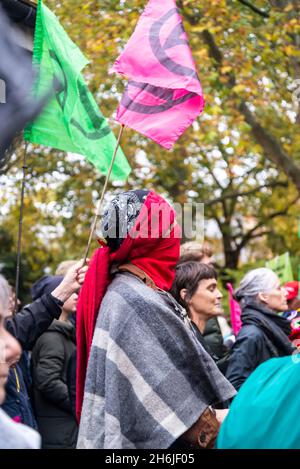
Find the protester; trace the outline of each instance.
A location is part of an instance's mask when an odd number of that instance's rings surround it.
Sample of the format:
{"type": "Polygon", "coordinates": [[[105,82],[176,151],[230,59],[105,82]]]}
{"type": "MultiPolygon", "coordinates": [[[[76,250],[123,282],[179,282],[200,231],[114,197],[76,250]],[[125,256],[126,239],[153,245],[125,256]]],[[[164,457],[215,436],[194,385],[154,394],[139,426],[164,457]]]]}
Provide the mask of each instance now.
{"type": "MultiPolygon", "coordinates": [[[[231,348],[234,338],[232,331],[225,318],[226,317],[219,315],[212,317],[206,321],[205,329],[202,334],[206,343],[214,354],[220,360],[224,359],[227,355],[229,347],[226,345],[229,344],[231,348]]],[[[213,252],[208,243],[201,244],[197,242],[192,241],[184,243],[180,247],[180,257],[177,264],[179,264],[190,261],[213,265],[213,252]]]]}
{"type": "MultiPolygon", "coordinates": [[[[64,303],[74,292],[78,290],[83,282],[87,266],[81,268],[82,262],[79,262],[70,269],[64,279],[61,277],[55,289],[52,293],[39,289],[39,299],[33,294],[35,301],[31,304],[26,306],[18,313],[6,318],[5,325],[6,329],[17,339],[25,351],[30,351],[42,333],[47,330],[54,319],[59,317],[61,313],[61,308],[64,303]]],[[[28,362],[26,354],[21,354],[11,365],[6,390],[6,398],[2,406],[3,410],[12,418],[19,422],[27,424],[33,428],[37,428],[36,420],[34,414],[31,401],[31,377],[28,371],[28,362]]],[[[44,278],[42,282],[43,288],[47,285],[47,278],[44,278]]],[[[32,290],[35,291],[35,285],[32,290]]]]}
{"type": "Polygon", "coordinates": [[[180,246],[180,256],[179,263],[190,261],[196,261],[207,264],[212,264],[214,260],[213,257],[213,253],[211,247],[207,243],[203,244],[194,241],[190,241],[185,243],[180,246]]]}
{"type": "Polygon", "coordinates": [[[299,286],[299,281],[291,281],[293,282],[288,282],[283,286],[287,292],[287,298],[288,310],[281,315],[286,318],[291,324],[291,329],[290,340],[292,340],[296,347],[300,348],[300,309],[299,286]]]}
{"type": "Polygon", "coordinates": [[[287,294],[285,290],[280,287],[280,282],[277,276],[272,270],[265,268],[258,268],[247,273],[242,280],[239,287],[235,292],[235,296],[241,307],[242,311],[242,326],[232,350],[232,354],[229,361],[226,376],[233,385],[238,390],[245,380],[255,369],[258,365],[271,358],[293,354],[294,348],[289,339],[289,335],[291,331],[290,324],[287,320],[278,314],[281,311],[286,311],[288,307],[286,298],[287,294]]]}
{"type": "Polygon", "coordinates": [[[285,283],[284,287],[287,292],[287,298],[288,310],[291,311],[299,310],[300,308],[299,286],[299,281],[291,281],[293,282],[289,282],[285,283]]]}
{"type": "Polygon", "coordinates": [[[175,277],[171,292],[176,300],[187,310],[190,319],[192,327],[195,332],[197,338],[201,344],[212,357],[216,363],[221,372],[225,374],[228,361],[228,355],[220,359],[214,353],[206,342],[203,336],[208,320],[222,314],[222,303],[221,305],[222,294],[218,288],[217,281],[217,273],[212,265],[206,264],[193,261],[180,263],[176,266],[175,277]]]}
{"type": "MultiPolygon", "coordinates": [[[[67,374],[67,386],[69,394],[69,397],[73,414],[76,418],[76,348],[72,354],[70,358],[68,363],[67,374]]],[[[63,261],[58,265],[54,275],[60,276],[58,275],[64,275],[70,267],[74,265],[78,261],[72,260],[66,260],[68,261],[63,261]]],[[[69,316],[69,319],[76,328],[76,312],[69,316]]]]}
{"type": "Polygon", "coordinates": [[[102,248],[98,249],[94,255],[79,298],[77,313],[77,365],[78,369],[77,390],[77,412],[80,417],[84,380],[85,388],[77,448],[164,448],[180,446],[180,441],[194,447],[208,447],[214,444],[220,423],[227,411],[212,409],[219,403],[231,398],[236,392],[219,371],[213,360],[196,339],[185,311],[168,292],[173,283],[175,266],[179,256],[180,231],[175,219],[175,212],[167,202],[153,191],[138,190],[120,194],[114,198],[104,216],[102,248]],[[85,380],[87,360],[88,366],[85,380]]]}
{"type": "MultiPolygon", "coordinates": [[[[8,284],[4,277],[0,275],[0,406],[5,398],[5,386],[7,381],[9,370],[9,366],[17,361],[21,354],[21,349],[19,344],[10,333],[5,330],[5,319],[9,306],[9,300],[11,292],[8,284]]],[[[0,449],[38,449],[40,446],[40,436],[36,431],[20,423],[16,423],[0,408],[0,449]]]]}
{"type": "MultiPolygon", "coordinates": [[[[32,371],[34,404],[38,427],[42,437],[42,448],[49,449],[75,448],[77,439],[78,426],[72,411],[67,382],[67,372],[70,358],[76,349],[76,336],[75,327],[69,320],[71,314],[75,314],[78,295],[75,291],[63,305],[60,317],[52,322],[51,326],[39,337],[32,351],[32,371]]],[[[52,292],[61,281],[61,277],[51,277],[47,284],[47,291],[52,292]]],[[[38,294],[39,283],[35,287],[35,294],[38,294]]],[[[45,291],[44,285],[41,291],[45,291]]]]}
{"type": "Polygon", "coordinates": [[[65,261],[62,261],[57,267],[55,272],[55,276],[64,276],[71,267],[75,265],[78,261],[74,260],[69,260],[65,261]]]}
{"type": "MultiPolygon", "coordinates": [[[[55,276],[64,276],[71,267],[75,265],[78,261],[72,260],[68,260],[66,261],[62,261],[57,267],[55,272],[55,276]]],[[[69,319],[74,326],[75,328],[76,326],[76,311],[70,315],[69,318],[69,319]]]]}
{"type": "Polygon", "coordinates": [[[300,411],[300,401],[298,397],[298,392],[300,384],[300,354],[286,357],[271,359],[259,366],[244,383],[231,405],[229,413],[221,427],[216,446],[219,449],[300,449],[300,427],[297,422],[300,411]]]}

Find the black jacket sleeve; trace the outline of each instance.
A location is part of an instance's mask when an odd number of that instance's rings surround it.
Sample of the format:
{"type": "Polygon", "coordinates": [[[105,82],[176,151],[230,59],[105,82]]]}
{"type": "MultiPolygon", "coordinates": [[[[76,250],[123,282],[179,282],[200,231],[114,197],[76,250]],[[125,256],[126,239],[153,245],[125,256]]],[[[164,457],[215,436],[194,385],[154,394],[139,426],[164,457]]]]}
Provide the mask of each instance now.
{"type": "Polygon", "coordinates": [[[38,359],[32,370],[33,376],[33,386],[37,388],[43,395],[46,398],[60,408],[71,413],[71,407],[67,385],[62,379],[63,371],[65,367],[65,349],[61,334],[53,332],[45,332],[39,339],[36,345],[37,349],[34,349],[33,353],[34,355],[37,351],[38,359]]]}
{"type": "Polygon", "coordinates": [[[226,373],[226,377],[237,391],[248,377],[263,360],[262,359],[264,348],[264,335],[250,326],[248,326],[243,328],[238,335],[236,341],[233,346],[227,369],[226,373]]]}
{"type": "Polygon", "coordinates": [[[31,350],[39,336],[48,329],[54,319],[58,319],[61,313],[61,307],[58,301],[50,294],[46,294],[34,302],[26,306],[18,313],[12,317],[7,319],[5,324],[7,331],[19,341],[24,350],[31,350]]]}

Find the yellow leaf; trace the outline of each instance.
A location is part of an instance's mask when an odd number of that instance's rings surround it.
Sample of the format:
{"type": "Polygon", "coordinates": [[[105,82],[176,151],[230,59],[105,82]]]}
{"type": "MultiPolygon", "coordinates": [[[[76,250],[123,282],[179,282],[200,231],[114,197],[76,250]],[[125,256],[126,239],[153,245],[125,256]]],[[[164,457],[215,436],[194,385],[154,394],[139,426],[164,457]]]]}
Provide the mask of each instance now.
{"type": "Polygon", "coordinates": [[[239,84],[233,87],[233,91],[238,94],[241,92],[243,92],[245,90],[245,86],[241,84],[239,84]]]}
{"type": "Polygon", "coordinates": [[[225,66],[221,67],[221,73],[224,74],[229,73],[232,69],[232,67],[230,66],[225,66]]]}

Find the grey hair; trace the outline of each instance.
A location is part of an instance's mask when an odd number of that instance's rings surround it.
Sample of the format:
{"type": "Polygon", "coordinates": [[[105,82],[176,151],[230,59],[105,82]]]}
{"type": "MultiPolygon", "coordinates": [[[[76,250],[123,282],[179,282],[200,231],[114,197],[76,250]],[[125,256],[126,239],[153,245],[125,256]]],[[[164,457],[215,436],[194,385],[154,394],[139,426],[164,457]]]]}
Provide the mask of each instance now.
{"type": "Polygon", "coordinates": [[[259,268],[250,271],[245,275],[240,283],[239,287],[235,290],[234,295],[238,302],[243,302],[247,299],[256,299],[258,294],[261,292],[269,292],[277,286],[279,280],[277,275],[270,269],[266,268],[259,268]]]}
{"type": "Polygon", "coordinates": [[[8,310],[11,292],[11,288],[8,283],[6,279],[0,274],[0,313],[5,316],[8,310]]]}

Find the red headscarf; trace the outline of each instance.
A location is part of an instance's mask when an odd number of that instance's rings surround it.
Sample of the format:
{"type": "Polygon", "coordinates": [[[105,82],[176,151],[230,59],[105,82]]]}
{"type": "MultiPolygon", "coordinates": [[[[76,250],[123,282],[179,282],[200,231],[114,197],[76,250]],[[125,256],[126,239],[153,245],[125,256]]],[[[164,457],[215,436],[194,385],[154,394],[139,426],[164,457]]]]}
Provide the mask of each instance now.
{"type": "Polygon", "coordinates": [[[110,274],[110,268],[112,264],[132,263],[146,273],[153,281],[157,287],[166,291],[171,288],[175,274],[175,267],[179,257],[180,243],[180,229],[175,220],[175,211],[162,197],[151,191],[148,195],[133,227],[118,249],[113,253],[109,247],[104,246],[96,250],[92,258],[79,296],[77,308],[77,365],[76,388],[76,411],[78,422],[80,419],[87,365],[94,331],[99,309],[108,286],[111,281],[110,274]]]}

